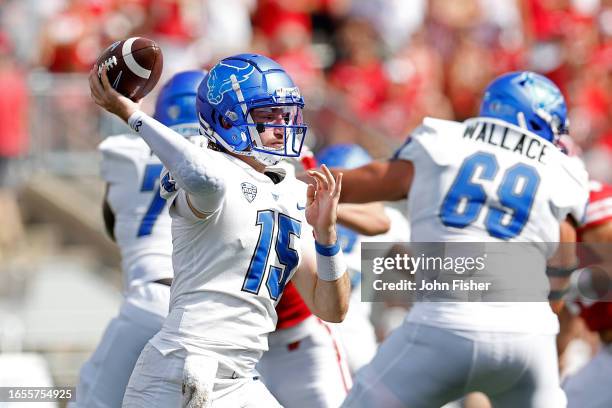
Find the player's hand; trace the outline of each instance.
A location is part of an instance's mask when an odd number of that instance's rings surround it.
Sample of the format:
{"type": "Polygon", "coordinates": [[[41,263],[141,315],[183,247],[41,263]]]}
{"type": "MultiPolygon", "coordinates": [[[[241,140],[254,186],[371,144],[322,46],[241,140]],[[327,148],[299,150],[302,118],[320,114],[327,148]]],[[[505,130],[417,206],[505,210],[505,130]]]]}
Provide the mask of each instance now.
{"type": "Polygon", "coordinates": [[[341,191],[342,173],[339,173],[336,180],[326,165],[322,165],[320,171],[311,170],[307,172],[315,181],[315,185],[309,185],[307,191],[306,221],[313,227],[316,241],[321,244],[326,245],[330,245],[335,243],[337,238],[336,232],[337,210],[341,191]]]}
{"type": "Polygon", "coordinates": [[[106,68],[102,69],[101,79],[98,78],[98,69],[95,65],[90,72],[89,77],[89,83],[91,96],[95,103],[104,109],[118,116],[122,119],[127,122],[128,118],[135,112],[140,109],[140,102],[135,102],[117,92],[112,87],[108,79],[106,68]]]}

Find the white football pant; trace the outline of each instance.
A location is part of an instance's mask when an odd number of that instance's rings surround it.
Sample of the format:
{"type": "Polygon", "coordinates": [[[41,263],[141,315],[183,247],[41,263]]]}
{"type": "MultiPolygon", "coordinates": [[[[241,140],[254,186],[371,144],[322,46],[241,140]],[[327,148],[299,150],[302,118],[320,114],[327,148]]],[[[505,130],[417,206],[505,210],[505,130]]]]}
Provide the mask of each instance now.
{"type": "Polygon", "coordinates": [[[559,384],[555,336],[517,333],[454,331],[418,324],[405,322],[382,343],[372,362],[359,371],[343,407],[381,407],[390,408],[401,407],[422,408],[439,407],[472,391],[481,391],[487,394],[495,408],[557,408],[566,406],[565,396],[559,384]]]}
{"type": "Polygon", "coordinates": [[[567,396],[568,402],[568,408],[597,408],[612,407],[612,387],[610,387],[610,382],[612,378],[612,344],[604,344],[591,361],[574,375],[569,377],[563,384],[563,388],[567,396]]]}
{"type": "MultiPolygon", "coordinates": [[[[135,366],[123,399],[123,408],[180,408],[182,401],[182,385],[185,360],[185,351],[181,349],[164,355],[148,342],[143,350],[135,366]]],[[[222,379],[216,379],[213,394],[212,408],[270,408],[281,407],[276,400],[257,377],[231,379],[229,375],[221,375],[222,379]]]]}
{"type": "Polygon", "coordinates": [[[305,329],[299,339],[290,339],[290,342],[282,341],[282,333],[271,334],[269,340],[269,350],[262,356],[256,368],[262,374],[262,380],[270,391],[285,408],[317,407],[322,408],[339,406],[346,396],[352,384],[351,378],[342,347],[335,333],[335,328],[312,315],[311,317],[298,325],[305,329]]]}
{"type": "Polygon", "coordinates": [[[140,285],[135,285],[130,288],[121,306],[119,315],[112,320],[107,327],[101,341],[91,357],[82,367],[80,374],[75,407],[82,408],[115,408],[120,407],[127,384],[137,359],[148,340],[160,330],[168,312],[170,291],[170,287],[159,283],[148,282],[140,285]]]}

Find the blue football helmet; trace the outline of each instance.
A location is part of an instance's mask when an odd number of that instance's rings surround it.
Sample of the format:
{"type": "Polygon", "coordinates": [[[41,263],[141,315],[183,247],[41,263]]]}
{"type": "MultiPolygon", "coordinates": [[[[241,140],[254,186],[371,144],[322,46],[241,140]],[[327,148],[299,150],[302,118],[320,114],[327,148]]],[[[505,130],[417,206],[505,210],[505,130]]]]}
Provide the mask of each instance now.
{"type": "MultiPolygon", "coordinates": [[[[324,164],[329,167],[334,167],[348,169],[356,168],[371,162],[372,158],[365,149],[356,144],[337,144],[328,146],[317,153],[315,156],[319,164],[324,164]]],[[[359,244],[359,234],[355,231],[341,224],[337,224],[336,227],[338,236],[338,240],[344,253],[349,253],[353,251],[355,246],[359,244]]],[[[352,276],[351,283],[353,287],[359,284],[361,273],[357,273],[352,276]]]]}
{"type": "Polygon", "coordinates": [[[283,157],[299,157],[307,128],[303,122],[302,113],[304,102],[299,90],[290,77],[280,65],[271,59],[258,54],[240,54],[223,59],[212,68],[200,85],[196,103],[202,134],[227,151],[242,155],[251,156],[266,165],[274,165],[283,157]],[[270,128],[280,139],[280,132],[283,136],[282,146],[271,146],[264,146],[260,135],[270,128]]]}
{"type": "Polygon", "coordinates": [[[199,123],[196,108],[196,98],[199,85],[207,72],[198,70],[180,72],[176,74],[168,80],[161,90],[157,98],[155,109],[154,118],[160,122],[176,131],[184,136],[191,136],[199,134],[199,123]]]}
{"type": "Polygon", "coordinates": [[[366,150],[357,144],[339,144],[329,146],[321,150],[316,156],[317,160],[320,164],[324,164],[329,167],[334,167],[350,169],[359,167],[369,163],[373,160],[366,150]]]}
{"type": "Polygon", "coordinates": [[[510,73],[499,76],[486,88],[480,111],[480,116],[485,117],[499,119],[526,129],[551,142],[556,143],[560,136],[568,133],[569,123],[567,116],[567,107],[563,96],[557,86],[547,78],[537,73],[524,71],[510,73]]]}

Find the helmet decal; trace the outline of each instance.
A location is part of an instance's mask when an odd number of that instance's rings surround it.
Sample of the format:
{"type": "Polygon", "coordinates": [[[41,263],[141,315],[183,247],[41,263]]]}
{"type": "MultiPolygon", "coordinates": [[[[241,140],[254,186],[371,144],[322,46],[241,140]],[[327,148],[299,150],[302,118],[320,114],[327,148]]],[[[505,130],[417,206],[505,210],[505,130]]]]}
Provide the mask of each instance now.
{"type": "Polygon", "coordinates": [[[533,73],[525,73],[523,78],[519,78],[519,81],[524,83],[525,90],[529,93],[532,101],[532,108],[535,113],[540,109],[544,109],[546,111],[550,111],[555,109],[564,103],[564,100],[562,95],[557,88],[550,84],[543,81],[533,81],[533,73]]]}
{"type": "Polygon", "coordinates": [[[569,122],[567,116],[567,106],[561,91],[551,80],[542,75],[526,71],[503,74],[492,81],[486,88],[480,110],[480,117],[499,119],[527,130],[555,144],[561,135],[568,133],[569,122]]]}
{"type": "Polygon", "coordinates": [[[230,62],[222,62],[216,65],[210,72],[207,84],[208,89],[207,96],[208,101],[214,105],[218,105],[222,100],[224,94],[232,89],[232,84],[231,75],[235,76],[237,83],[241,83],[249,79],[255,70],[254,66],[245,61],[237,61],[235,60],[230,62]]]}

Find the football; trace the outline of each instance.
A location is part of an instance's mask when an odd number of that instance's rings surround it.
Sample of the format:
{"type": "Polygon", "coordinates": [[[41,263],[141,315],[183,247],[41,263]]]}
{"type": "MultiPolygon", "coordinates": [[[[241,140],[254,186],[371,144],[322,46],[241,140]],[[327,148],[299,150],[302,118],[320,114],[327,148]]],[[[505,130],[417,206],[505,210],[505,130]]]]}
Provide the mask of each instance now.
{"type": "Polygon", "coordinates": [[[123,95],[135,101],[144,97],[155,87],[161,75],[163,66],[163,58],[161,50],[154,41],[143,37],[133,37],[113,43],[103,52],[96,62],[98,76],[101,78],[102,71],[106,66],[108,78],[113,88],[123,95]]]}

